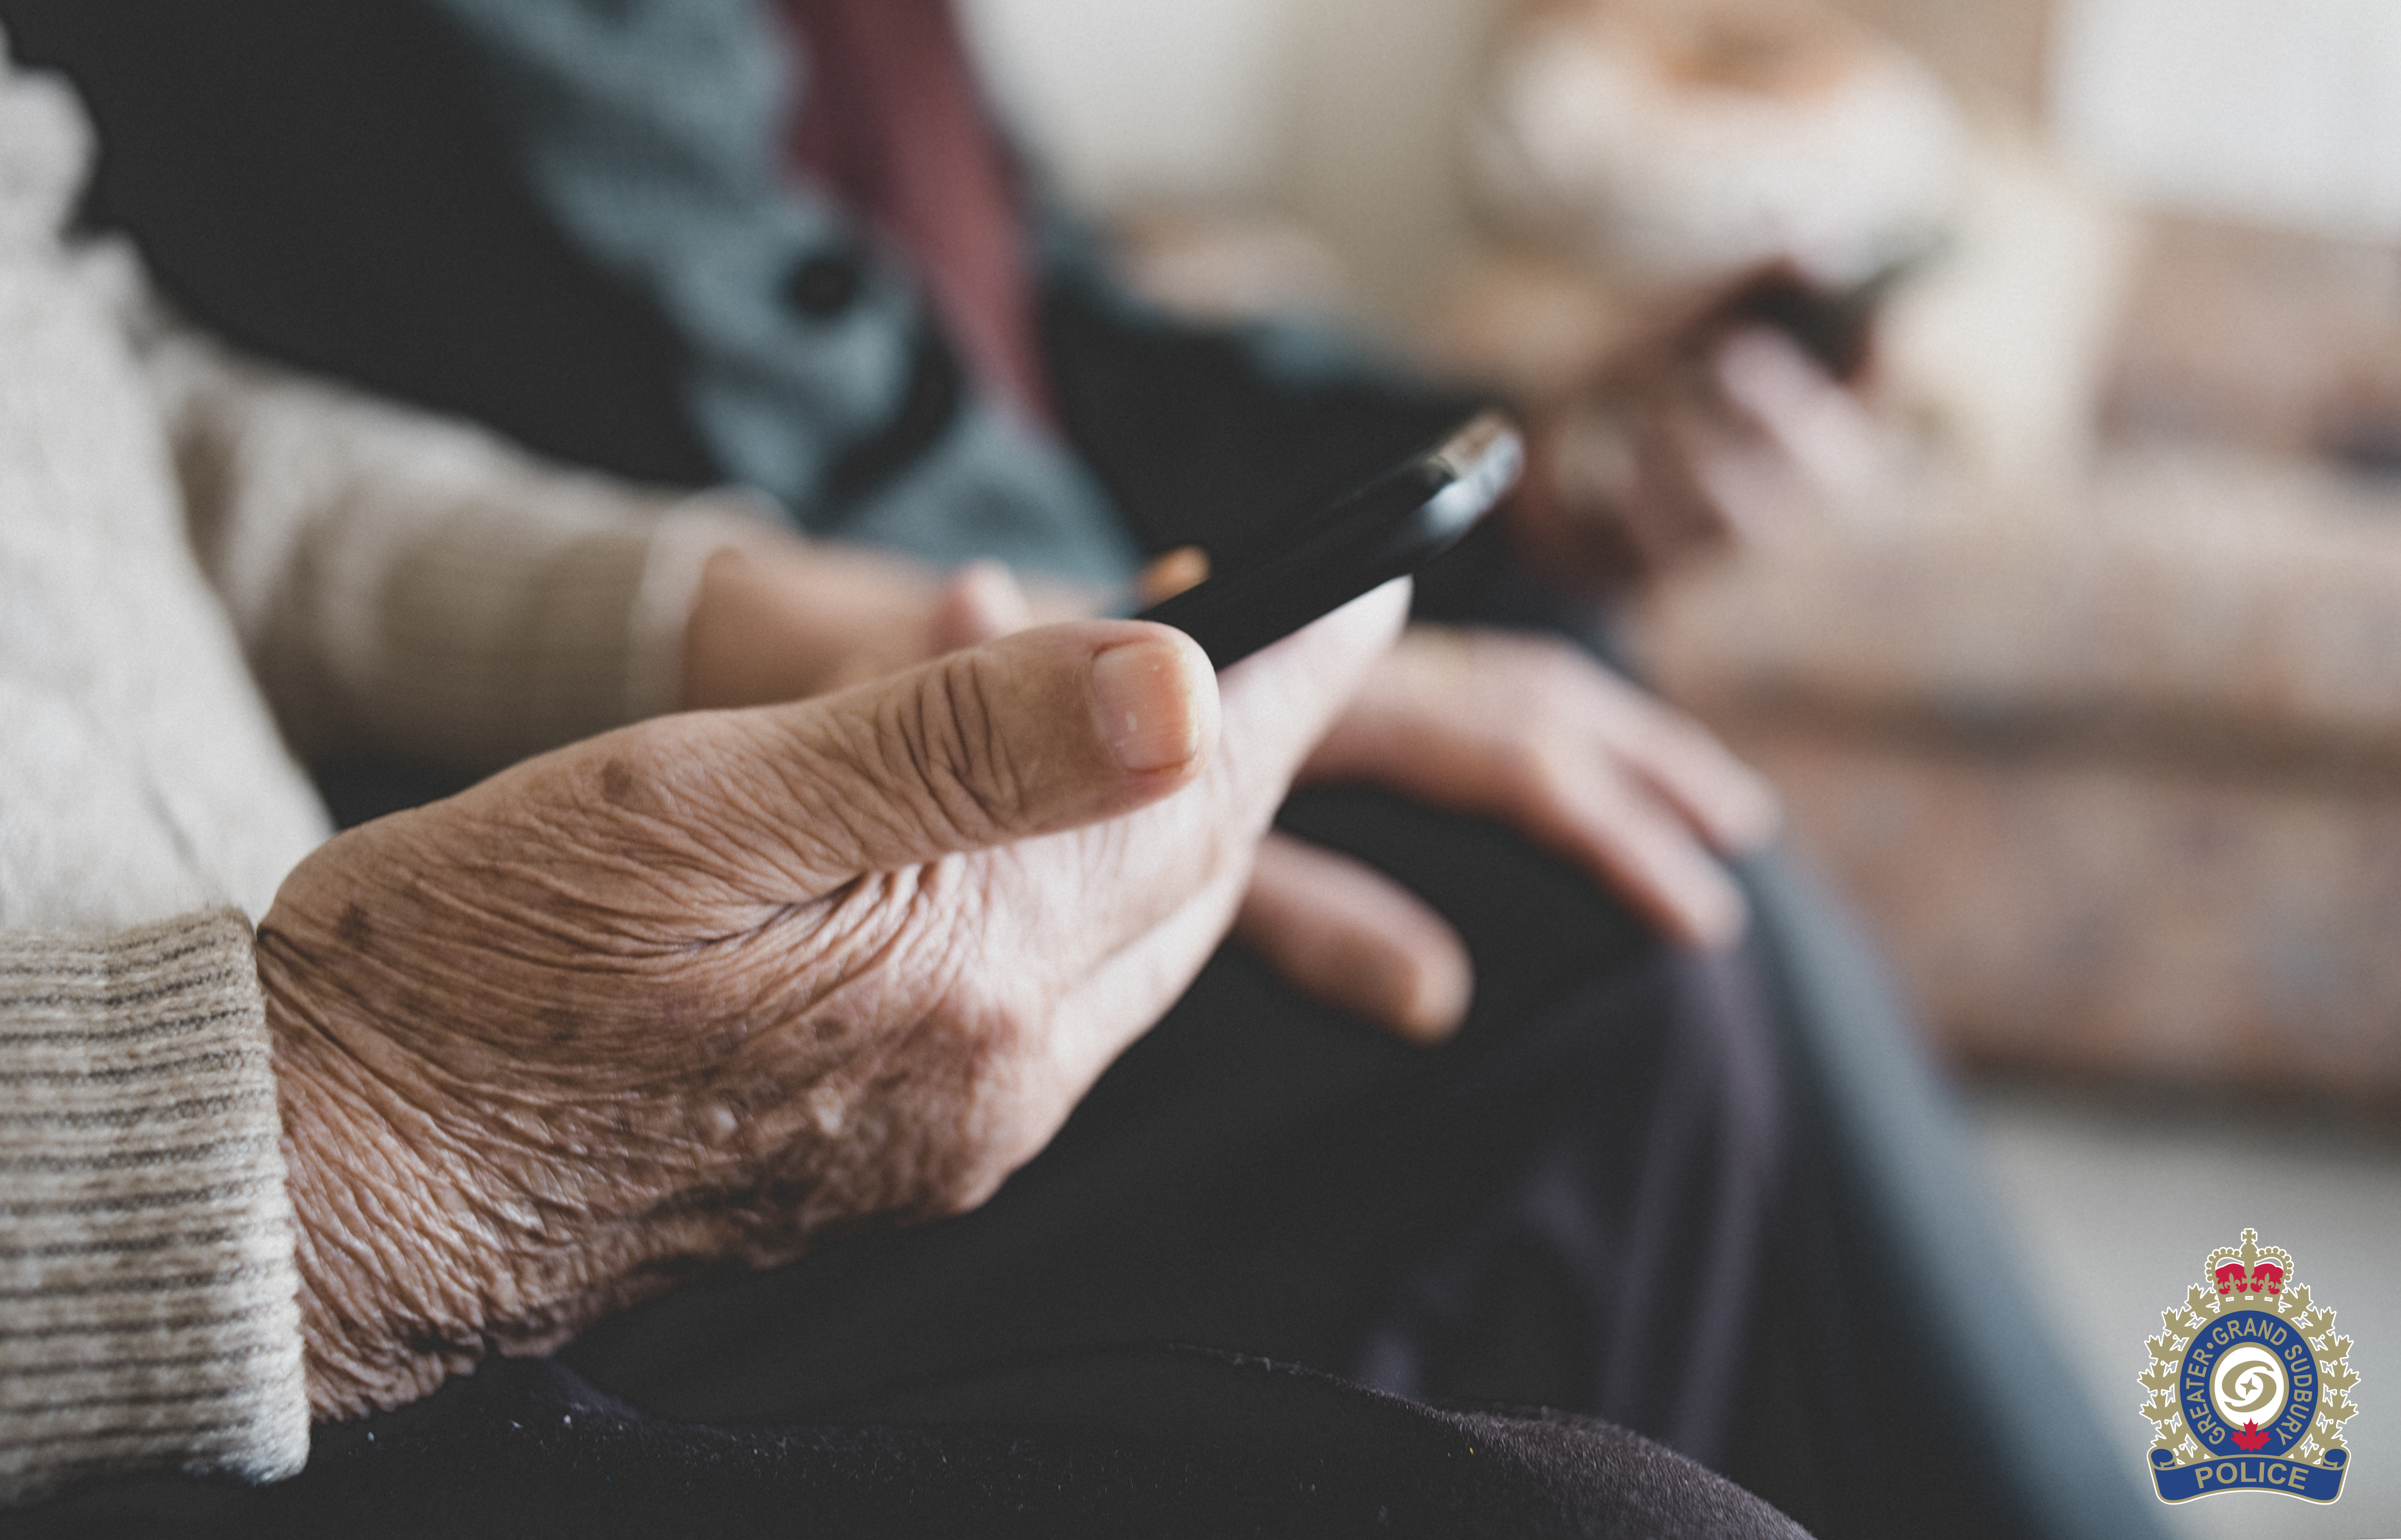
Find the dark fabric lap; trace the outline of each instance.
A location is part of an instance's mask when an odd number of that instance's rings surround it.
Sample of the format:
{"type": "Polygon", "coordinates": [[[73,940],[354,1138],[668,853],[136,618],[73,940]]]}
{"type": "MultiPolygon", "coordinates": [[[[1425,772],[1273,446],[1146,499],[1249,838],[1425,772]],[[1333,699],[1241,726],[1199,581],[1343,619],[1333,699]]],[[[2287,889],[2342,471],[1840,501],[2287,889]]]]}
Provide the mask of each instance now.
{"type": "Polygon", "coordinates": [[[1802,1533],[1766,1505],[1692,1463],[1610,1424],[1555,1414],[1438,1409],[1261,1360],[1191,1349],[1067,1356],[889,1398],[863,1421],[801,1427],[704,1426],[652,1418],[549,1362],[501,1364],[376,1425],[320,1430],[308,1474],[277,1489],[121,1489],[107,1507],[32,1517],[10,1533],[198,1537],[469,1537],[874,1536],[881,1540],[1161,1536],[1725,1537],[1783,1540],[1802,1533]]]}

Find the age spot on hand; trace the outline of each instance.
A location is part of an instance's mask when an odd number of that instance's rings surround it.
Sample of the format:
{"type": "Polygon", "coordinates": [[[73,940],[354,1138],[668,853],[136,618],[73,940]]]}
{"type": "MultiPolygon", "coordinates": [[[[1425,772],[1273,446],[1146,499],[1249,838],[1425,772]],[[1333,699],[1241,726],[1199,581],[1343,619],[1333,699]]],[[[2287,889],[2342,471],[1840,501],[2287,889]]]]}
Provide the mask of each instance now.
{"type": "Polygon", "coordinates": [[[634,801],[641,791],[641,780],[622,759],[612,757],[604,763],[600,772],[600,787],[604,799],[612,805],[626,806],[634,801]]]}

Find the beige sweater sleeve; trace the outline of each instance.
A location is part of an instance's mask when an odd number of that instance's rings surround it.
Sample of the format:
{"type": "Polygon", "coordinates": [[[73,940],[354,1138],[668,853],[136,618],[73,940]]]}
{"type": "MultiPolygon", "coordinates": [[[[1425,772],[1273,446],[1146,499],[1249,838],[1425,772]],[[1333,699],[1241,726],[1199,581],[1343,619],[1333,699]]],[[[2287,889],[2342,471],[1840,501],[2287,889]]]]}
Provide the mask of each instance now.
{"type": "Polygon", "coordinates": [[[660,518],[672,500],[545,472],[478,433],[372,406],[233,359],[173,333],[111,355],[102,282],[47,282],[37,291],[65,317],[54,352],[0,371],[0,441],[40,448],[0,458],[0,1505],[27,1501],[84,1478],[162,1468],[267,1480],[295,1473],[308,1455],[308,1420],[274,1080],[245,908],[262,914],[283,873],[325,834],[322,814],[268,720],[262,682],[286,732],[315,753],[380,751],[479,768],[673,705],[682,625],[706,556],[750,527],[704,505],[660,518]]]}
{"type": "Polygon", "coordinates": [[[265,1480],[295,1473],[307,1457],[308,1423],[290,1226],[268,1052],[246,919],[223,910],[125,930],[0,933],[0,1505],[95,1476],[159,1467],[265,1480]]]}
{"type": "Polygon", "coordinates": [[[290,868],[326,835],[324,814],[278,732],[311,754],[387,753],[477,769],[675,704],[680,633],[703,561],[743,527],[697,511],[659,516],[674,500],[542,471],[484,435],[382,408],[235,360],[144,315],[137,269],[123,254],[58,242],[88,147],[79,115],[57,82],[11,72],[0,51],[0,1506],[91,1478],[162,1469],[268,1479],[296,1472],[307,1454],[308,1417],[276,1089],[250,928],[290,868]]]}
{"type": "Polygon", "coordinates": [[[747,498],[649,491],[540,464],[484,431],[391,407],[232,355],[172,327],[151,333],[141,351],[167,420],[200,561],[231,612],[253,667],[295,751],[315,763],[366,754],[478,772],[679,705],[682,632],[707,557],[762,527],[747,498]]]}

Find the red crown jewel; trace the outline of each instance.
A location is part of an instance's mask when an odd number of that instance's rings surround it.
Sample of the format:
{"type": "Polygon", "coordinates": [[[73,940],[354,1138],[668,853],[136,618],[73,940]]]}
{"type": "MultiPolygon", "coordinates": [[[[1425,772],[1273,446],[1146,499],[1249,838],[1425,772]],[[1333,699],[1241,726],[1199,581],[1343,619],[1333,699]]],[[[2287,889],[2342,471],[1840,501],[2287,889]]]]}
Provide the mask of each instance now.
{"type": "Polygon", "coordinates": [[[2280,1248],[2257,1246],[2257,1231],[2244,1230],[2241,1248],[2223,1248],[2211,1254],[2208,1262],[2218,1294],[2223,1297],[2258,1296],[2280,1297],[2291,1266],[2291,1257],[2280,1248]]]}

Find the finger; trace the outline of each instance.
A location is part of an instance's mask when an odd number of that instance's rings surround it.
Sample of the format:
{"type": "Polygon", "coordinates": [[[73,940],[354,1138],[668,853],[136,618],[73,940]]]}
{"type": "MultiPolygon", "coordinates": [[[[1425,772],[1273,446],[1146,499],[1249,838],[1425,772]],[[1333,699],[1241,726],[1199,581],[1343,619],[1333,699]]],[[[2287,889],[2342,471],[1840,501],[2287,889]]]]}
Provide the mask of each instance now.
{"type": "Polygon", "coordinates": [[[1693,475],[1700,494],[1723,527],[1743,541],[1756,541],[1804,524],[1818,506],[1814,488],[1781,448],[1751,440],[1740,440],[1722,428],[1708,435],[1717,442],[1694,458],[1693,475]]]}
{"type": "Polygon", "coordinates": [[[1166,796],[1195,780],[1219,736],[1219,696],[1205,656],[1190,639],[1166,626],[1119,621],[1075,623],[1029,630],[818,700],[704,720],[702,749],[716,759],[717,777],[670,763],[674,791],[712,796],[715,815],[734,837],[776,838],[819,883],[838,883],[863,873],[889,871],[1119,815],[1166,796]]]}
{"type": "Polygon", "coordinates": [[[983,560],[967,564],[951,578],[937,600],[931,630],[931,652],[937,655],[995,639],[1025,628],[1035,621],[1031,602],[1010,570],[996,561],[983,560]]]}
{"type": "Polygon", "coordinates": [[[1472,968],[1463,943],[1449,924],[1410,891],[1354,859],[1283,834],[1270,833],[1259,846],[1249,888],[1235,923],[1235,933],[1294,987],[1419,1044],[1447,1041],[1463,1021],[1472,992],[1472,968]]]}
{"type": "Polygon", "coordinates": [[[1561,763],[1547,753],[1536,786],[1523,797],[1521,812],[1536,839],[1586,867],[1673,938],[1692,945],[1713,947],[1730,943],[1743,932],[1748,909],[1736,886],[1680,818],[1637,786],[1617,776],[1561,763]]]}
{"type": "Polygon", "coordinates": [[[1773,457],[1794,468],[1820,491],[1834,496],[1854,496],[1872,487],[1882,472],[1883,455],[1873,421],[1857,396],[1829,375],[1786,336],[1770,328],[1748,327],[1730,334],[1718,345],[1711,362],[1714,380],[1723,399],[1752,425],[1773,457]]]}
{"type": "Polygon", "coordinates": [[[1767,844],[1781,824],[1780,804],[1770,784],[1695,722],[1645,695],[1595,664],[1582,688],[1587,722],[1600,741],[1600,752],[1640,779],[1644,787],[1722,854],[1747,852],[1767,844]]]}
{"type": "Polygon", "coordinates": [[[1723,461],[1743,451],[1739,434],[1717,419],[1723,411],[1685,397],[1656,407],[1646,419],[1640,452],[1640,475],[1633,525],[1635,535],[1653,567],[1660,571],[1694,556],[1725,547],[1751,530],[1756,511],[1748,500],[1728,500],[1717,475],[1723,461]]]}
{"type": "Polygon", "coordinates": [[[1768,782],[1699,730],[1680,722],[1670,722],[1620,753],[1626,769],[1641,779],[1644,788],[1722,855],[1737,855],[1756,851],[1771,842],[1782,825],[1781,804],[1768,782]]]}
{"type": "Polygon", "coordinates": [[[1679,814],[1721,854],[1735,855],[1758,850],[1772,840],[1783,822],[1780,803],[1769,782],[1696,726],[1672,717],[1643,736],[1639,745],[1625,750],[1627,766],[1641,777],[1650,791],[1679,814]]]}

